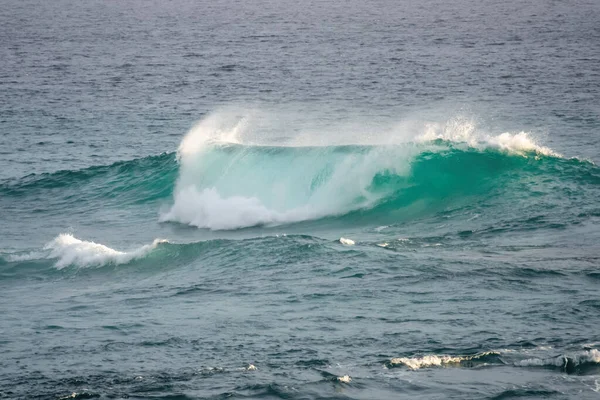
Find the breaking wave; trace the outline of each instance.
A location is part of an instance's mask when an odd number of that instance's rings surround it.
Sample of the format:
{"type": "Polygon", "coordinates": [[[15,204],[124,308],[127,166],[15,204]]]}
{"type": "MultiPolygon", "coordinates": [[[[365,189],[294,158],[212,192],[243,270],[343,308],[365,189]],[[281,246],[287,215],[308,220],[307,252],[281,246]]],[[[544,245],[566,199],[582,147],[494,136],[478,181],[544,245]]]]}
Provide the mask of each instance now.
{"type": "Polygon", "coordinates": [[[217,113],[204,119],[184,137],[177,152],[80,170],[28,176],[15,180],[0,182],[0,195],[7,197],[34,198],[44,192],[49,207],[90,209],[96,201],[104,207],[120,207],[152,204],[160,222],[174,222],[212,230],[231,230],[255,226],[271,226],[319,219],[371,214],[386,215],[386,224],[457,204],[466,204],[492,192],[507,199],[522,198],[533,192],[559,194],[551,189],[550,181],[600,185],[600,171],[592,162],[564,158],[550,148],[538,144],[530,134],[525,132],[490,134],[481,131],[469,120],[458,118],[442,123],[424,123],[417,129],[384,129],[377,135],[342,132],[323,139],[315,133],[307,134],[295,132],[289,137],[280,137],[247,116],[240,117],[229,113],[217,113]]]}
{"type": "Polygon", "coordinates": [[[344,215],[357,211],[374,210],[395,210],[411,207],[435,209],[441,203],[480,194],[503,185],[514,178],[514,174],[554,174],[570,163],[585,164],[577,160],[567,160],[547,147],[538,145],[528,133],[523,132],[494,135],[479,133],[472,122],[458,119],[442,124],[425,124],[421,131],[412,135],[402,135],[399,139],[383,141],[369,136],[368,143],[361,143],[360,137],[353,137],[353,145],[312,146],[313,139],[279,139],[275,146],[268,140],[257,138],[250,121],[245,118],[228,118],[218,115],[209,117],[191,130],[181,143],[178,152],[180,167],[172,205],[161,213],[160,220],[176,222],[214,230],[228,230],[260,225],[277,225],[344,215]]]}

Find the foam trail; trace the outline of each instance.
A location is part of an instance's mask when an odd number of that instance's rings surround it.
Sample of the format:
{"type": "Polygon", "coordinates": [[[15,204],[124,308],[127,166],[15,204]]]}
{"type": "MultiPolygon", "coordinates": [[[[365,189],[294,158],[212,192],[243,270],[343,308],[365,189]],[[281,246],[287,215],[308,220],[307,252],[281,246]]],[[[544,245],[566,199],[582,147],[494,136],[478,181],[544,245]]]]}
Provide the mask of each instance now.
{"type": "Polygon", "coordinates": [[[2,255],[4,259],[9,262],[20,262],[34,260],[46,257],[46,253],[39,251],[34,251],[30,252],[26,252],[14,254],[10,254],[2,255]]]}
{"type": "Polygon", "coordinates": [[[109,264],[125,264],[133,260],[141,258],[146,255],[160,244],[168,241],[157,238],[152,244],[143,246],[130,252],[124,252],[113,249],[104,245],[95,243],[90,241],[82,241],[69,234],[61,234],[43,248],[50,251],[46,258],[51,259],[57,259],[55,266],[59,269],[72,265],[81,267],[98,266],[109,264]]]}

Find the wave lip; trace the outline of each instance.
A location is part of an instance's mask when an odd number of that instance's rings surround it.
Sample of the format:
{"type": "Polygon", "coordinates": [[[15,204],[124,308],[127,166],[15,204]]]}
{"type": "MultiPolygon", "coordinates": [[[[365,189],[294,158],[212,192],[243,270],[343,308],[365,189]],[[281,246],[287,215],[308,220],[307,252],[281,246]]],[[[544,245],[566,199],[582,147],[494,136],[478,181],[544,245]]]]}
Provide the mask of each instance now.
{"type": "Polygon", "coordinates": [[[425,125],[424,132],[417,136],[417,142],[428,142],[441,141],[458,144],[463,143],[472,148],[482,149],[489,148],[497,149],[511,154],[524,155],[531,153],[538,155],[548,156],[562,158],[562,155],[556,152],[548,147],[539,145],[531,134],[523,131],[516,133],[505,132],[498,135],[494,135],[478,132],[475,123],[469,120],[462,118],[452,118],[444,124],[434,123],[429,123],[425,125]]]}
{"type": "Polygon", "coordinates": [[[84,267],[101,266],[109,264],[119,265],[128,263],[136,259],[142,258],[148,254],[161,243],[168,243],[168,241],[163,239],[155,239],[152,244],[148,244],[129,252],[118,251],[107,246],[90,241],[84,241],[76,238],[70,234],[61,234],[43,247],[51,252],[45,258],[52,259],[57,259],[55,266],[58,269],[62,269],[68,266],[73,265],[84,267]]]}

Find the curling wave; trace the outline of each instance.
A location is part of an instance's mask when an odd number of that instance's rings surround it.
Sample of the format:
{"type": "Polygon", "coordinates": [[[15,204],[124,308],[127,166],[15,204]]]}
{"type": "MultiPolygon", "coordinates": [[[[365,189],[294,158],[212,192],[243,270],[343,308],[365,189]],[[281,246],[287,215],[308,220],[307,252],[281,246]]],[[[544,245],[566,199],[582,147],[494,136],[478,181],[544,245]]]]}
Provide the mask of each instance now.
{"type": "MultiPolygon", "coordinates": [[[[423,144],[380,146],[290,147],[255,146],[220,143],[209,143],[196,156],[187,155],[182,158],[179,177],[175,188],[172,206],[161,214],[160,221],[171,221],[211,229],[234,229],[260,225],[275,225],[342,215],[361,210],[377,209],[396,210],[411,206],[434,209],[437,205],[455,200],[464,201],[473,196],[510,184],[516,174],[523,178],[539,175],[553,175],[557,178],[578,168],[593,169],[594,165],[576,160],[568,160],[533,150],[521,150],[516,154],[499,148],[485,149],[457,146],[451,142],[437,140],[423,144]]],[[[593,179],[598,180],[598,171],[592,171],[593,179]]]]}
{"type": "Polygon", "coordinates": [[[414,135],[401,135],[401,139],[384,141],[370,137],[367,145],[356,139],[353,145],[306,146],[306,141],[280,139],[275,146],[272,140],[258,140],[251,121],[245,118],[217,115],[207,118],[192,129],[182,141],[178,151],[180,167],[172,205],[161,213],[160,220],[176,222],[216,230],[228,230],[260,225],[276,225],[343,215],[357,211],[375,209],[385,206],[386,211],[399,209],[420,203],[419,208],[433,208],[439,202],[483,193],[491,187],[500,187],[513,178],[507,174],[515,170],[518,174],[546,174],[563,173],[562,168],[571,162],[547,147],[538,145],[529,134],[523,132],[492,135],[479,133],[470,121],[455,119],[443,124],[425,124],[423,130],[414,135]]]}

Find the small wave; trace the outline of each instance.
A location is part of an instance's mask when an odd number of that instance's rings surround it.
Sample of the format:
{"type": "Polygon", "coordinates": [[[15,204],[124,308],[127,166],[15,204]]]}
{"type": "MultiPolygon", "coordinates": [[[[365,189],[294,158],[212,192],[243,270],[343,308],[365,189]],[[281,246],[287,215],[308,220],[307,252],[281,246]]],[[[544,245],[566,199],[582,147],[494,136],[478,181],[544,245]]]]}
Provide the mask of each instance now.
{"type": "Polygon", "coordinates": [[[592,349],[581,352],[567,355],[560,355],[555,357],[545,358],[530,358],[518,361],[514,363],[515,366],[524,367],[555,367],[565,371],[565,372],[570,373],[575,372],[583,367],[598,364],[600,364],[600,352],[596,349],[592,349]]]}
{"type": "Polygon", "coordinates": [[[12,253],[3,254],[1,259],[5,260],[7,262],[12,262],[10,263],[36,260],[46,258],[48,252],[35,251],[26,252],[12,253]]]}
{"type": "Polygon", "coordinates": [[[501,354],[497,352],[491,351],[489,352],[485,352],[472,355],[455,356],[447,355],[426,355],[418,357],[408,357],[392,358],[389,362],[389,366],[394,366],[403,365],[413,370],[430,367],[439,367],[449,365],[456,365],[468,362],[475,362],[477,361],[483,363],[490,360],[491,357],[495,357],[501,354]]]}
{"type": "Polygon", "coordinates": [[[344,245],[351,246],[355,244],[355,241],[351,239],[347,238],[345,238],[341,237],[339,240],[340,243],[344,245]]]}
{"type": "Polygon", "coordinates": [[[58,398],[60,399],[57,400],[64,400],[77,399],[75,400],[82,399],[88,399],[101,397],[100,395],[95,393],[82,392],[80,393],[74,392],[69,395],[63,396],[58,398]]]}
{"type": "Polygon", "coordinates": [[[118,265],[128,263],[136,259],[142,258],[160,244],[169,242],[162,239],[156,239],[152,244],[146,245],[132,251],[128,252],[119,251],[98,243],[80,240],[69,234],[61,234],[45,246],[44,249],[49,251],[45,258],[56,259],[55,265],[57,269],[61,269],[71,265],[82,267],[100,266],[110,264],[118,265]]]}
{"type": "Polygon", "coordinates": [[[26,198],[31,195],[33,200],[37,200],[42,192],[47,199],[46,207],[53,204],[71,207],[90,207],[90,201],[99,201],[105,207],[111,204],[121,207],[125,204],[141,204],[171,197],[179,167],[174,153],[164,153],[159,155],[118,162],[108,165],[100,165],[78,170],[64,170],[50,173],[32,174],[19,178],[0,181],[0,197],[26,198]]]}
{"type": "MultiPolygon", "coordinates": [[[[68,234],[61,234],[40,249],[15,253],[5,252],[0,254],[0,277],[17,278],[33,273],[52,274],[57,271],[86,269],[91,272],[106,266],[126,265],[136,268],[140,267],[145,271],[154,271],[166,268],[176,268],[198,259],[220,261],[226,255],[248,246],[263,245],[281,252],[289,252],[290,257],[299,257],[306,249],[326,251],[324,246],[328,240],[306,235],[279,235],[237,239],[215,239],[185,243],[173,243],[163,239],[156,239],[151,243],[126,251],[114,249],[103,244],[82,240],[68,234]]],[[[195,288],[184,287],[176,295],[184,295],[189,292],[195,292],[195,288]]]]}

